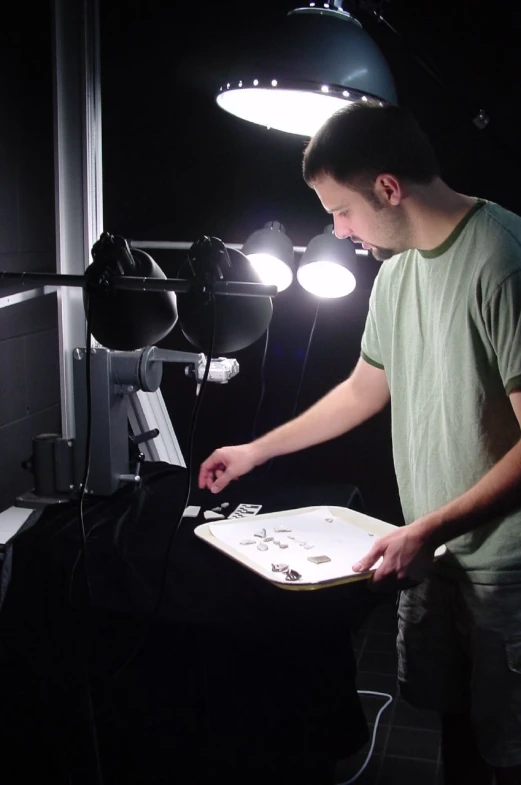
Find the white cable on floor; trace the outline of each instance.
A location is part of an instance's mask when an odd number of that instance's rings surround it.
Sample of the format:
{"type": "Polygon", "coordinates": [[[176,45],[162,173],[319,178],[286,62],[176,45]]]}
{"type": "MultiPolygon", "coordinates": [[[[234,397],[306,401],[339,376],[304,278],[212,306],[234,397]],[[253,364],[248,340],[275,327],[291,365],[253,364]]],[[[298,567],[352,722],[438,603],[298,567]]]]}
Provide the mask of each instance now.
{"type": "Polygon", "coordinates": [[[362,774],[366,768],[372,756],[375,744],[379,720],[383,712],[393,701],[393,697],[386,693],[362,690],[358,690],[358,694],[362,695],[363,694],[387,698],[386,702],[380,709],[375,719],[370,749],[363,764],[357,773],[347,781],[338,785],[349,785],[357,780],[362,774]]]}

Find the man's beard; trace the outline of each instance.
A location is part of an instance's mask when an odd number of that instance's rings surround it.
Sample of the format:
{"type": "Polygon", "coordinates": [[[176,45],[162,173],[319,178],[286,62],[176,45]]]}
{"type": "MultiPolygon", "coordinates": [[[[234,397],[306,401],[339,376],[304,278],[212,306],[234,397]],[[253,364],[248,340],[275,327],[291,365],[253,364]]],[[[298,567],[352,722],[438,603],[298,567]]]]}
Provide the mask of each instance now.
{"type": "Polygon", "coordinates": [[[375,259],[382,262],[390,258],[398,252],[392,249],[378,247],[374,247],[370,250],[372,254],[375,259]]]}
{"type": "MultiPolygon", "coordinates": [[[[368,250],[373,256],[376,260],[380,261],[384,261],[399,252],[393,249],[375,246],[368,244],[372,246],[368,250]]],[[[364,241],[358,237],[351,237],[352,242],[356,244],[362,244],[364,241]]]]}

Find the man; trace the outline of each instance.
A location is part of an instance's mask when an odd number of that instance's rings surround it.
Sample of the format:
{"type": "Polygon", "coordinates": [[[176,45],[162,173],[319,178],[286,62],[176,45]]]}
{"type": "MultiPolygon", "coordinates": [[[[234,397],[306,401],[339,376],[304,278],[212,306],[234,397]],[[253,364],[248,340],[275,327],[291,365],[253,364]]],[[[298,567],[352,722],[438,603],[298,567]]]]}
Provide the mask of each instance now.
{"type": "Polygon", "coordinates": [[[409,114],[397,107],[354,104],[332,116],[311,141],[304,154],[303,175],[333,219],[337,236],[359,242],[383,263],[373,287],[360,358],[351,376],[302,415],[249,444],[219,448],[200,466],[199,485],[215,492],[268,459],[308,447],[343,434],[374,415],[391,400],[394,461],[406,526],[382,538],[354,568],[364,572],[384,557],[372,580],[396,579],[420,582],[401,593],[399,612],[399,680],[403,696],[418,707],[440,710],[445,781],[447,785],[521,784],[521,218],[494,204],[456,193],[442,181],[432,147],[409,114]],[[434,549],[447,543],[447,555],[433,564],[434,549]]]}

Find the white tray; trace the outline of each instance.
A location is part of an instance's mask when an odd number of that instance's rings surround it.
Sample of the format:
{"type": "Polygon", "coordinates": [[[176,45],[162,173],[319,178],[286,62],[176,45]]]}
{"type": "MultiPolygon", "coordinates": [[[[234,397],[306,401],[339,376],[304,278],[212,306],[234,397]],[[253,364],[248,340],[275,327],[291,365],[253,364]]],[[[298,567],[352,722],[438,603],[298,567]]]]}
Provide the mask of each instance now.
{"type": "MultiPolygon", "coordinates": [[[[362,573],[352,572],[351,565],[369,551],[377,538],[399,528],[393,525],[348,508],[329,505],[309,507],[275,512],[226,521],[205,523],[195,528],[195,534],[210,545],[265,579],[281,588],[294,591],[315,590],[371,578],[375,569],[362,573]],[[275,534],[271,529],[284,521],[284,525],[291,527],[291,519],[296,517],[295,526],[307,524],[311,543],[313,539],[318,543],[323,535],[328,537],[327,527],[334,527],[335,532],[340,532],[342,524],[346,524],[346,541],[342,543],[342,561],[335,562],[335,545],[316,545],[310,550],[305,550],[291,541],[287,549],[282,550],[270,543],[267,551],[260,555],[254,545],[240,546],[238,540],[245,537],[254,539],[253,532],[265,528],[268,535],[282,539],[289,534],[275,534]],[[271,563],[287,563],[290,567],[302,573],[302,578],[296,582],[287,582],[284,573],[271,571],[271,563]],[[310,565],[308,557],[321,555],[321,550],[331,557],[331,563],[310,565]],[[353,548],[353,557],[349,556],[348,536],[353,548]],[[309,529],[311,519],[313,520],[314,532],[309,529]],[[333,516],[333,523],[326,522],[326,518],[333,516]],[[219,536],[228,537],[228,542],[223,541],[219,536]],[[233,544],[230,540],[236,540],[238,544],[233,544]],[[367,548],[364,541],[367,535],[367,548]]],[[[437,559],[447,549],[443,546],[434,553],[437,559]]]]}

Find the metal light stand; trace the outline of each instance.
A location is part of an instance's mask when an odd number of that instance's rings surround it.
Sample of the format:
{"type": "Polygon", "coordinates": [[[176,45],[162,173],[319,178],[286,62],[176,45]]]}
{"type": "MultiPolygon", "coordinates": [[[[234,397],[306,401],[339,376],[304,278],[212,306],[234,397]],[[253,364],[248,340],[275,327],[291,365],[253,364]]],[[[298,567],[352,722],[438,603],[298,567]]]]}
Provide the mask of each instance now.
{"type": "MultiPolygon", "coordinates": [[[[163,362],[179,362],[194,367],[194,377],[198,378],[205,358],[202,354],[164,350],[151,346],[135,351],[117,351],[96,347],[91,349],[90,366],[92,396],[96,403],[91,432],[91,453],[96,457],[90,467],[87,492],[104,496],[112,495],[124,482],[139,482],[139,461],[132,460],[129,451],[128,419],[129,415],[129,398],[141,391],[151,394],[160,388],[163,362]]],[[[38,507],[67,501],[81,491],[81,484],[84,473],[87,436],[87,391],[86,380],[87,352],[84,347],[77,347],[72,351],[76,431],[75,437],[43,434],[33,440],[33,456],[27,466],[35,475],[35,493],[24,494],[17,499],[17,506],[38,507]]],[[[178,294],[185,294],[202,285],[186,279],[162,279],[127,276],[113,276],[110,281],[113,289],[149,292],[171,291],[178,294]]],[[[0,272],[0,285],[20,285],[26,287],[67,287],[82,288],[88,286],[87,279],[81,275],[64,275],[48,273],[20,273],[0,272]]],[[[255,283],[218,280],[212,283],[212,291],[217,296],[229,296],[274,297],[277,293],[277,287],[255,283]]],[[[136,445],[154,439],[158,434],[156,429],[135,438],[136,445]]],[[[219,372],[214,381],[224,382],[228,379],[219,372]]],[[[204,286],[199,290],[204,294],[204,286]]]]}

